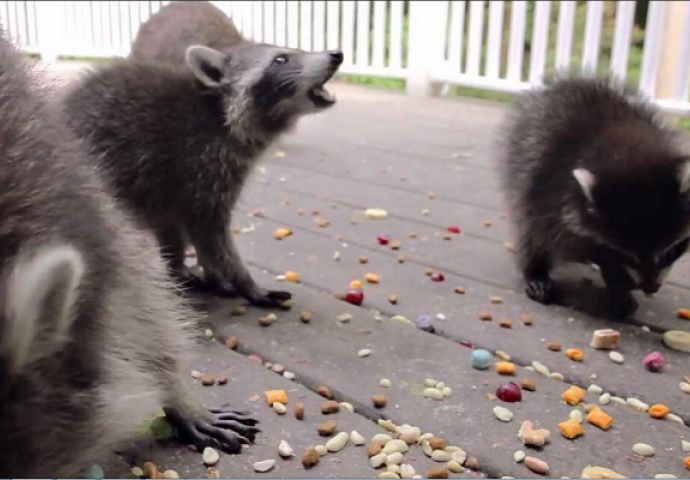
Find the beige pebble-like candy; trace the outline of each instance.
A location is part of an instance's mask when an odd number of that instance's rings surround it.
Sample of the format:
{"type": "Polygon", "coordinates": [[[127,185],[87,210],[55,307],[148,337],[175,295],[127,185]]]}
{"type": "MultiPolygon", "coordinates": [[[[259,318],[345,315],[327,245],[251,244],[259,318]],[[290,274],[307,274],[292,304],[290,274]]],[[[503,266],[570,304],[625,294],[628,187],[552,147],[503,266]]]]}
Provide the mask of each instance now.
{"type": "Polygon", "coordinates": [[[323,456],[327,455],[328,451],[325,445],[318,445],[313,449],[320,455],[318,456],[323,456]]]}
{"type": "Polygon", "coordinates": [[[363,436],[356,431],[352,431],[350,434],[350,439],[351,443],[355,446],[361,446],[365,444],[365,440],[363,436]]]}
{"type": "Polygon", "coordinates": [[[178,479],[180,478],[178,473],[176,471],[172,470],[167,470],[163,473],[163,477],[166,479],[178,479]]]}
{"type": "Polygon", "coordinates": [[[387,471],[381,473],[376,477],[379,479],[398,479],[401,477],[397,474],[392,472],[387,471]]]}
{"type": "Polygon", "coordinates": [[[601,330],[594,330],[592,340],[590,346],[596,349],[615,349],[618,345],[620,337],[620,332],[612,329],[605,329],[601,330]]]}
{"type": "Polygon", "coordinates": [[[452,447],[447,447],[446,451],[451,454],[451,459],[463,466],[467,458],[467,453],[463,450],[459,448],[456,450],[451,452],[451,451],[447,450],[452,447]]]}
{"type": "Polygon", "coordinates": [[[633,408],[641,412],[646,412],[650,409],[650,405],[647,404],[638,399],[630,397],[626,399],[626,403],[633,408]]]}
{"type": "Polygon", "coordinates": [[[382,209],[375,208],[372,208],[365,210],[365,216],[366,218],[375,219],[383,219],[387,217],[387,211],[382,209]]]}
{"type": "Polygon", "coordinates": [[[591,384],[587,389],[587,393],[595,395],[600,395],[603,393],[603,389],[599,386],[595,384],[591,384]]]}
{"type": "Polygon", "coordinates": [[[576,421],[580,423],[584,423],[584,415],[581,410],[575,409],[570,412],[569,417],[571,419],[576,421]]]}
{"type": "Polygon", "coordinates": [[[680,382],[679,387],[684,393],[690,394],[690,383],[684,382],[680,382]]]}
{"type": "Polygon", "coordinates": [[[401,466],[397,464],[387,464],[386,467],[386,471],[394,473],[398,475],[400,475],[401,471],[401,466]]]}
{"type": "Polygon", "coordinates": [[[497,406],[493,408],[493,412],[497,419],[504,422],[509,422],[511,421],[513,417],[513,413],[505,407],[497,406]]]}
{"type": "Polygon", "coordinates": [[[275,465],[275,460],[271,459],[270,459],[262,461],[256,462],[255,462],[253,466],[255,471],[258,473],[265,473],[271,470],[275,465]]]}
{"type": "Polygon", "coordinates": [[[669,480],[677,479],[677,477],[675,475],[671,474],[656,474],[654,478],[656,480],[668,479],[669,480]]]}
{"type": "Polygon", "coordinates": [[[423,395],[428,398],[430,398],[436,400],[440,400],[444,398],[443,392],[435,388],[427,388],[423,391],[423,395]]]}
{"type": "Polygon", "coordinates": [[[408,444],[402,440],[398,439],[394,439],[396,440],[391,440],[385,444],[384,448],[383,448],[382,452],[388,455],[395,453],[406,453],[409,449],[408,444]]]}
{"type": "Polygon", "coordinates": [[[424,382],[425,386],[431,388],[435,388],[438,383],[439,383],[437,380],[429,378],[426,378],[424,382]]]}
{"type": "Polygon", "coordinates": [[[524,451],[520,450],[519,450],[515,452],[514,451],[513,458],[515,463],[520,463],[525,460],[526,457],[526,453],[524,451]]]}
{"type": "Polygon", "coordinates": [[[686,453],[690,453],[690,441],[682,440],[681,441],[681,447],[682,451],[686,453]]]}
{"type": "Polygon", "coordinates": [[[579,478],[586,479],[625,479],[626,477],[610,469],[602,467],[593,466],[589,466],[584,468],[579,478]]]}
{"type": "Polygon", "coordinates": [[[136,477],[140,478],[144,477],[144,471],[139,467],[133,467],[131,470],[132,475],[136,477]]]}
{"type": "Polygon", "coordinates": [[[451,460],[451,456],[446,452],[443,450],[434,450],[431,456],[432,460],[436,461],[437,462],[447,462],[451,460]]]}
{"type": "Polygon", "coordinates": [[[384,445],[391,441],[392,439],[391,435],[385,434],[377,434],[372,437],[371,442],[373,443],[377,442],[382,444],[384,445]]]}
{"type": "Polygon", "coordinates": [[[351,403],[347,402],[341,402],[340,401],[339,406],[341,409],[349,411],[350,413],[354,413],[355,410],[353,405],[351,403]]]}
{"type": "Polygon", "coordinates": [[[402,479],[411,479],[415,476],[416,472],[413,466],[409,464],[402,464],[400,468],[400,475],[402,479]]]}
{"type": "Polygon", "coordinates": [[[326,443],[326,447],[329,452],[337,452],[344,448],[349,440],[349,434],[346,432],[339,432],[336,436],[332,438],[326,443]]]}
{"type": "Polygon", "coordinates": [[[623,355],[616,351],[611,351],[609,354],[609,358],[612,362],[616,363],[621,364],[625,361],[623,355]]]}
{"type": "Polygon", "coordinates": [[[461,464],[454,460],[452,460],[448,462],[446,466],[449,471],[453,473],[461,473],[465,470],[464,469],[461,464]]]}
{"type": "Polygon", "coordinates": [[[280,445],[279,443],[278,449],[279,455],[283,458],[288,458],[293,457],[294,453],[291,447],[285,440],[281,440],[280,445]]]}
{"type": "Polygon", "coordinates": [[[217,451],[210,447],[206,447],[203,451],[202,456],[203,463],[207,466],[213,466],[218,463],[220,457],[217,451]]]}
{"type": "Polygon", "coordinates": [[[370,458],[370,464],[372,468],[376,469],[380,467],[386,462],[387,456],[385,453],[380,453],[370,458]]]}
{"type": "Polygon", "coordinates": [[[279,402],[275,402],[272,406],[273,410],[278,414],[281,415],[285,414],[287,409],[285,405],[283,403],[279,402]]]}
{"type": "Polygon", "coordinates": [[[384,388],[391,388],[392,384],[391,380],[385,378],[380,381],[380,386],[384,388]]]}
{"type": "Polygon", "coordinates": [[[364,358],[370,356],[372,352],[370,349],[362,349],[357,352],[357,356],[361,358],[364,358]]]}
{"type": "Polygon", "coordinates": [[[599,397],[598,402],[601,405],[606,405],[610,403],[611,399],[611,395],[608,393],[604,393],[599,397]]]}
{"type": "Polygon", "coordinates": [[[643,443],[635,443],[632,448],[633,452],[641,456],[646,457],[650,457],[654,456],[655,452],[654,448],[651,445],[643,443]]]}
{"type": "Polygon", "coordinates": [[[537,361],[532,361],[532,366],[535,372],[547,377],[549,377],[550,373],[549,369],[544,365],[541,363],[537,361]]]}
{"type": "Polygon", "coordinates": [[[219,479],[220,479],[220,472],[218,468],[214,467],[208,467],[207,470],[207,478],[212,480],[219,479]]]}
{"type": "Polygon", "coordinates": [[[404,455],[400,452],[395,452],[387,455],[386,462],[387,465],[393,464],[395,465],[399,465],[403,463],[404,461],[404,455]]]}
{"type": "Polygon", "coordinates": [[[445,398],[450,397],[452,393],[452,389],[451,388],[446,386],[441,390],[445,398]]]}
{"type": "Polygon", "coordinates": [[[548,474],[549,470],[549,467],[547,463],[534,457],[528,456],[524,459],[525,465],[531,470],[536,473],[541,474],[548,474]]]}

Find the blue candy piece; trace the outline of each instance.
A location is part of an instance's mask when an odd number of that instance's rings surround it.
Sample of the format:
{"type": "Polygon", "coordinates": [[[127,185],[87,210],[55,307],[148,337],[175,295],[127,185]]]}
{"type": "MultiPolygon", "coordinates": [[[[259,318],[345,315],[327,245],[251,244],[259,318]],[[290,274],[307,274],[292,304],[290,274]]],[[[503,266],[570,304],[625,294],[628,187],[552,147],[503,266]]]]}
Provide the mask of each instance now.
{"type": "Polygon", "coordinates": [[[430,332],[434,332],[434,327],[432,324],[430,317],[426,315],[420,315],[417,320],[416,323],[417,328],[424,331],[430,332]]]}
{"type": "Polygon", "coordinates": [[[477,349],[472,352],[472,367],[479,370],[484,370],[490,367],[493,361],[493,356],[489,351],[482,349],[477,349]]]}
{"type": "Polygon", "coordinates": [[[97,464],[93,464],[86,478],[93,479],[101,479],[105,478],[105,474],[101,466],[97,464]]]}

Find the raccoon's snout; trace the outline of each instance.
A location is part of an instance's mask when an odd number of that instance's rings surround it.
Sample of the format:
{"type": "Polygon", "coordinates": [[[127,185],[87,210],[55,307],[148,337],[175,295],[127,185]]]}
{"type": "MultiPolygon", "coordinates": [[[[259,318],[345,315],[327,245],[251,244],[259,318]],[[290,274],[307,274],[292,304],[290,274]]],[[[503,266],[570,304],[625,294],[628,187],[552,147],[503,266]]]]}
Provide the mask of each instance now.
{"type": "Polygon", "coordinates": [[[643,285],[642,288],[643,292],[648,295],[656,294],[659,290],[661,286],[660,284],[655,283],[653,284],[643,285]]]}
{"type": "Polygon", "coordinates": [[[340,50],[330,50],[329,52],[331,65],[337,68],[341,65],[344,59],[344,55],[342,51],[340,50]]]}
{"type": "Polygon", "coordinates": [[[343,52],[340,50],[331,50],[327,52],[328,56],[328,65],[325,77],[308,91],[308,96],[317,108],[325,108],[335,104],[335,98],[324,86],[335,74],[342,63],[344,58],[343,52]]]}

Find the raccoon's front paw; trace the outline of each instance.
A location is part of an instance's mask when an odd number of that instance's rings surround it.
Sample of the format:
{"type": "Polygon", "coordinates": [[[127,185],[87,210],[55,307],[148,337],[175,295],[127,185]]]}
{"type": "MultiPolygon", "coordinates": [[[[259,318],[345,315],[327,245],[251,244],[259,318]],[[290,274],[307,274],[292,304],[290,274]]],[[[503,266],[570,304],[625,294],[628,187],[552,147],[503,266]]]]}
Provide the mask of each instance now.
{"type": "Polygon", "coordinates": [[[610,295],[610,313],[613,317],[622,319],[630,317],[637,311],[639,304],[634,298],[630,292],[615,292],[610,295]]]}
{"type": "Polygon", "coordinates": [[[250,301],[252,305],[259,307],[274,308],[278,308],[286,301],[292,299],[292,293],[284,291],[269,291],[261,289],[259,290],[261,291],[250,294],[245,297],[250,301]]]}
{"type": "Polygon", "coordinates": [[[240,453],[242,449],[241,445],[253,443],[256,435],[260,430],[254,426],[260,422],[250,417],[244,412],[238,412],[228,409],[215,409],[210,411],[210,415],[192,420],[187,419],[175,411],[166,411],[166,415],[172,424],[177,428],[178,436],[184,442],[195,446],[199,452],[208,447],[217,448],[227,453],[234,454],[240,453]]]}
{"type": "Polygon", "coordinates": [[[544,304],[548,304],[553,301],[555,294],[555,284],[551,278],[547,277],[546,278],[532,279],[528,280],[525,292],[528,297],[534,301],[544,304]]]}

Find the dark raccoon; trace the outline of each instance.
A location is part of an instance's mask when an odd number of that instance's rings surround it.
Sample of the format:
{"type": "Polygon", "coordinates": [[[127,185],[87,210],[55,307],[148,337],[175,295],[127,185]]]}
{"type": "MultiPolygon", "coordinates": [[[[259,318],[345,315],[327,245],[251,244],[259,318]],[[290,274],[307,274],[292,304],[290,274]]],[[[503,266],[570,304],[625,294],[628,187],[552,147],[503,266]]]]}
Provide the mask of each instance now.
{"type": "Polygon", "coordinates": [[[689,241],[690,207],[688,193],[690,186],[690,160],[678,133],[663,126],[654,107],[638,94],[613,80],[574,77],[557,79],[521,99],[514,108],[510,119],[506,152],[502,167],[503,184],[512,213],[519,244],[519,260],[527,285],[526,294],[534,300],[548,304],[554,297],[554,286],[549,274],[556,261],[574,261],[598,265],[610,293],[614,315],[632,314],[638,305],[629,293],[638,288],[649,294],[657,291],[674,262],[686,252],[689,241]]]}
{"type": "Polygon", "coordinates": [[[311,53],[259,44],[244,44],[225,53],[202,46],[188,48],[187,63],[194,76],[158,65],[122,62],[91,72],[66,95],[64,105],[69,121],[77,135],[88,140],[103,172],[120,198],[145,227],[156,233],[173,274],[184,277],[184,254],[186,245],[194,246],[207,283],[220,293],[236,291],[256,305],[277,306],[290,297],[288,292],[267,292],[256,284],[241,260],[229,231],[232,209],[250,173],[263,152],[282,133],[290,129],[300,116],[318,112],[334,104],[335,100],[322,86],[334,75],[343,58],[341,51],[311,53]]]}
{"type": "Polygon", "coordinates": [[[4,38],[0,38],[0,235],[0,473],[7,478],[75,478],[106,450],[136,435],[162,406],[186,441],[201,447],[209,445],[238,453],[244,439],[227,430],[228,426],[252,439],[255,433],[254,421],[229,411],[215,416],[190,400],[179,378],[180,361],[191,346],[190,333],[184,323],[196,317],[173,290],[153,237],[133,228],[94,176],[92,161],[53,111],[38,101],[52,94],[32,78],[20,55],[4,38]]]}
{"type": "Polygon", "coordinates": [[[185,54],[187,48],[194,45],[202,45],[218,50],[225,50],[238,45],[244,41],[241,35],[229,17],[217,7],[206,1],[175,1],[164,7],[145,22],[140,28],[131,49],[130,58],[136,61],[147,61],[159,63],[164,63],[177,68],[186,69],[185,54]]]}

